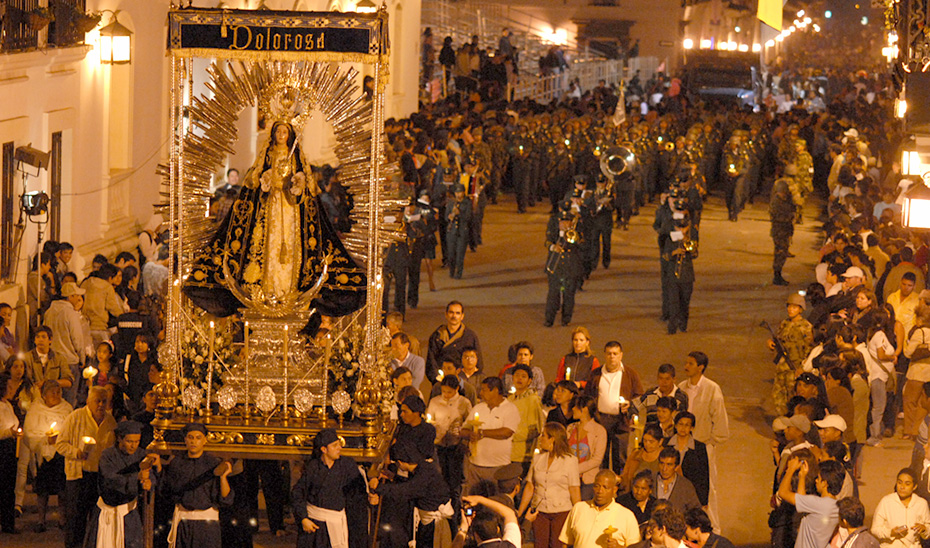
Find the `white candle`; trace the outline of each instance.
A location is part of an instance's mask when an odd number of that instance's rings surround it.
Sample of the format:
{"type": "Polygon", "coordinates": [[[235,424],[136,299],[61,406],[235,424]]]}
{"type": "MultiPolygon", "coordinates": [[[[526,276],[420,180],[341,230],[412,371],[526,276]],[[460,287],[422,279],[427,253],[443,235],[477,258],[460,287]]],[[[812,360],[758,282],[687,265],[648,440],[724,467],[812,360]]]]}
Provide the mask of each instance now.
{"type": "Polygon", "coordinates": [[[250,382],[250,370],[248,362],[249,358],[249,323],[247,320],[244,324],[244,353],[243,362],[245,370],[245,404],[246,414],[248,414],[250,382]]]}
{"type": "Polygon", "coordinates": [[[566,380],[571,380],[571,367],[567,367],[566,370],[566,380]]]}
{"type": "Polygon", "coordinates": [[[440,370],[439,370],[437,375],[438,381],[442,381],[444,377],[444,371],[440,370]]]}
{"type": "Polygon", "coordinates": [[[283,408],[284,416],[288,417],[287,408],[288,384],[288,360],[289,338],[289,326],[285,323],[284,330],[284,356],[283,360],[284,372],[284,380],[283,408]]]}

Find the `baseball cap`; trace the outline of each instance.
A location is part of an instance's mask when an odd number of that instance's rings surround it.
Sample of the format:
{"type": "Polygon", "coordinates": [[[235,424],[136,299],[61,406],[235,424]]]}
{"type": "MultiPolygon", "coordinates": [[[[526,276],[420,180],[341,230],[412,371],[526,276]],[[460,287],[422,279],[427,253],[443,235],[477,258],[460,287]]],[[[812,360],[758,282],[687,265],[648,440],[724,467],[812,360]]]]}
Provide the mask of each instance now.
{"type": "Polygon", "coordinates": [[[793,426],[805,434],[809,432],[811,424],[809,419],[804,415],[800,414],[796,414],[790,417],[784,416],[777,417],[773,422],[773,429],[775,432],[779,432],[783,431],[790,426],[793,426]]]}
{"type": "Polygon", "coordinates": [[[818,421],[814,421],[814,424],[819,428],[833,427],[844,433],[847,428],[847,424],[841,415],[833,414],[829,414],[824,417],[824,419],[818,421]]]}
{"type": "Polygon", "coordinates": [[[850,267],[844,272],[843,277],[846,278],[851,277],[855,277],[864,278],[865,276],[861,268],[854,266],[850,267]]]}

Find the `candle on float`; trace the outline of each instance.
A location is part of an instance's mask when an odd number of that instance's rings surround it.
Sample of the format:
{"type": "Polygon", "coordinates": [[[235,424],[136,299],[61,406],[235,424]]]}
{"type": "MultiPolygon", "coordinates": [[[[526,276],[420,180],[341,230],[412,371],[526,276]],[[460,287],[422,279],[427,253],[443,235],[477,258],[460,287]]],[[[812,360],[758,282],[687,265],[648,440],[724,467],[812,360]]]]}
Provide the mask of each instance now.
{"type": "Polygon", "coordinates": [[[244,354],[243,363],[245,370],[245,411],[248,415],[249,405],[250,375],[250,370],[248,362],[249,360],[249,336],[250,332],[249,325],[249,321],[244,321],[244,354]]]}
{"type": "Polygon", "coordinates": [[[283,358],[284,376],[283,404],[282,406],[284,418],[287,418],[288,414],[288,372],[289,358],[288,354],[289,350],[289,324],[284,324],[284,344],[283,348],[284,354],[283,358]]]}

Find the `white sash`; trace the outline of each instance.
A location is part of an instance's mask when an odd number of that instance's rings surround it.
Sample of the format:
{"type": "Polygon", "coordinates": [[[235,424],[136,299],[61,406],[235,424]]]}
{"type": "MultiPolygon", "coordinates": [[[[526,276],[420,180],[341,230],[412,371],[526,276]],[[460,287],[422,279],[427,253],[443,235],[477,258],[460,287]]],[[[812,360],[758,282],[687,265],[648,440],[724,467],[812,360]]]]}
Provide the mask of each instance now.
{"type": "Polygon", "coordinates": [[[308,516],[311,520],[325,521],[327,530],[332,548],[348,548],[348,531],[346,514],[344,510],[339,511],[322,508],[312,505],[308,503],[306,507],[308,516]]]}
{"type": "Polygon", "coordinates": [[[427,525],[437,521],[447,519],[453,516],[454,511],[450,500],[441,505],[436,511],[428,511],[417,508],[414,509],[413,521],[414,531],[413,538],[409,544],[412,548],[416,546],[417,531],[420,524],[427,525]]]}
{"type": "Polygon", "coordinates": [[[175,507],[170,531],[168,537],[168,544],[170,548],[175,548],[179,523],[184,520],[201,521],[219,521],[219,514],[217,509],[212,507],[204,510],[188,510],[178,503],[175,507]]]}
{"type": "Polygon", "coordinates": [[[110,506],[105,503],[101,496],[96,503],[99,510],[98,522],[96,540],[96,548],[124,548],[125,542],[124,517],[137,508],[135,500],[116,506],[110,506]]]}

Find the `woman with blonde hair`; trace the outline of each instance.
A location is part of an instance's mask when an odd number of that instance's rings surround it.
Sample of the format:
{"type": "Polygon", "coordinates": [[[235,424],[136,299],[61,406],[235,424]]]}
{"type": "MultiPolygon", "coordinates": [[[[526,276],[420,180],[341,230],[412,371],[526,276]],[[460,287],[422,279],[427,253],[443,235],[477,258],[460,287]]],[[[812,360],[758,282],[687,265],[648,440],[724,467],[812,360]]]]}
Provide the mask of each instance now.
{"type": "Polygon", "coordinates": [[[572,351],[562,357],[557,369],[556,382],[567,379],[575,382],[582,387],[586,384],[592,370],[601,365],[591,350],[591,337],[587,328],[583,326],[577,326],[572,331],[572,351]]]}
{"type": "Polygon", "coordinates": [[[564,546],[558,539],[569,512],[574,504],[581,501],[578,460],[570,448],[565,427],[558,423],[551,422],[546,424],[539,439],[539,452],[534,456],[526,482],[518,514],[522,515],[530,508],[525,518],[532,523],[535,535],[534,546],[538,548],[560,548],[564,546]]]}

